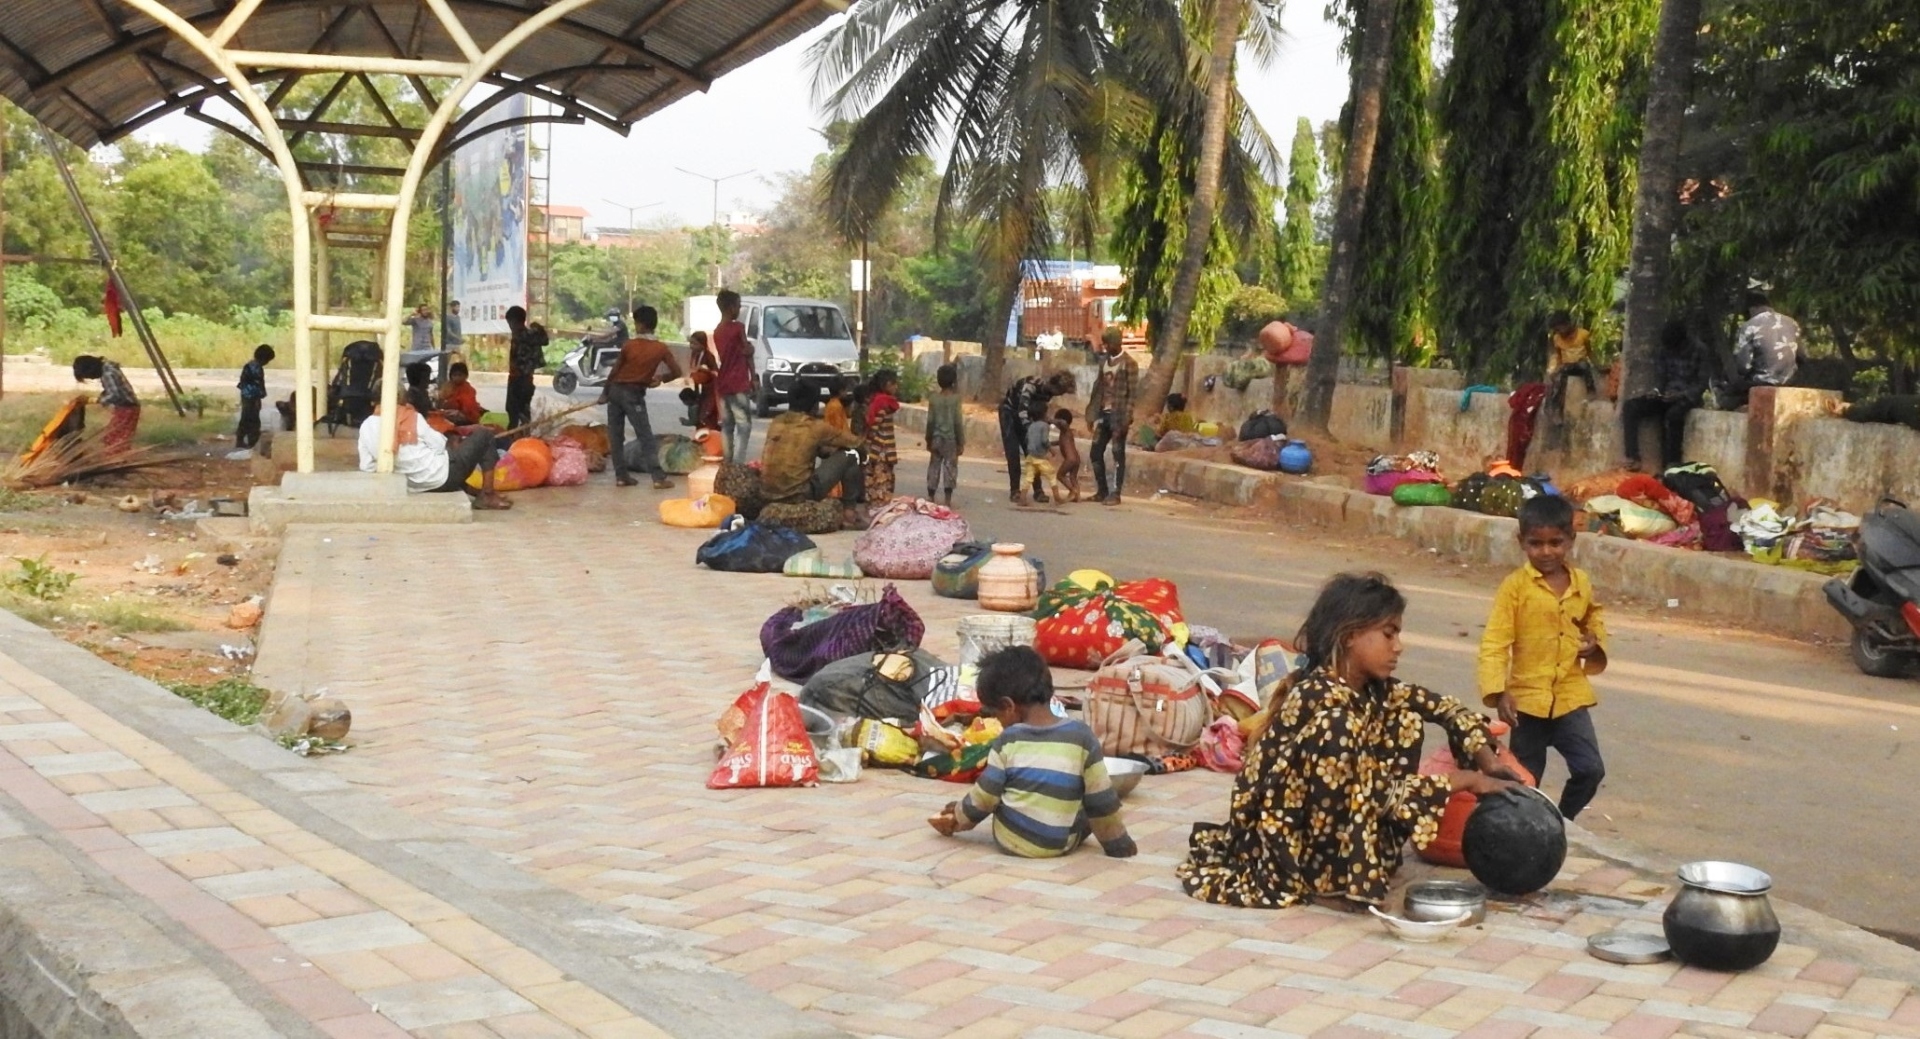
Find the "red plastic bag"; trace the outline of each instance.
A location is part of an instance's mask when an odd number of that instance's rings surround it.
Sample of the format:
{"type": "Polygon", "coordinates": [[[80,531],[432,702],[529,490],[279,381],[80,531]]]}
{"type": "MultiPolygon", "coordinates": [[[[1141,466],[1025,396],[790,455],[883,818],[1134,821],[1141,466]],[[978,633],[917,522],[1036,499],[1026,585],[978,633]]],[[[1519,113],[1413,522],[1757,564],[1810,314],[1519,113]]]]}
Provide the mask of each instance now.
{"type": "Polygon", "coordinates": [[[720,729],[729,744],[706,783],[710,789],[722,789],[812,786],[818,782],[818,763],[795,699],[789,693],[773,691],[767,683],[760,682],[739,697],[720,720],[720,729]]]}

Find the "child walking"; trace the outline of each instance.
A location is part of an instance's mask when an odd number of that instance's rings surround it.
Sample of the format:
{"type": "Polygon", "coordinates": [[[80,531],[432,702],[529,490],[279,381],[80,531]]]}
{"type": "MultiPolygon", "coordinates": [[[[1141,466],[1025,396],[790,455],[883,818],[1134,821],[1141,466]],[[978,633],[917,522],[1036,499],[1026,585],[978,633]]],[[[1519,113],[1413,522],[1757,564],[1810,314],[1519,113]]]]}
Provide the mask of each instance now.
{"type": "Polygon", "coordinates": [[[271,345],[261,344],[255,348],[252,359],[242,367],[238,384],[239,397],[241,407],[235,442],[237,449],[250,449],[258,444],[261,434],[261,407],[267,393],[264,367],[277,356],[271,345]]]}
{"type": "Polygon", "coordinates": [[[977,684],[980,700],[1006,728],[992,744],[984,771],[962,801],[950,802],[928,823],[947,837],[993,819],[993,840],[1003,853],[1030,858],[1053,858],[1071,853],[1092,833],[1110,857],[1132,857],[1138,851],[1121,818],[1119,794],[1112,787],[1098,739],[1085,723],[1055,716],[1051,706],[1054,693],[1049,667],[1032,647],[1016,646],[992,652],[981,661],[977,684]]]}
{"type": "Polygon", "coordinates": [[[1081,500],[1080,481],[1079,477],[1082,464],[1072,426],[1073,420],[1072,413],[1065,409],[1059,409],[1054,412],[1052,421],[1059,434],[1056,444],[1058,459],[1055,481],[1057,485],[1066,489],[1070,494],[1070,501],[1077,503],[1081,500]]]}
{"type": "Polygon", "coordinates": [[[926,431],[926,444],[929,455],[927,483],[927,498],[950,506],[957,481],[958,460],[964,449],[964,425],[960,398],[957,392],[957,367],[950,363],[939,366],[936,372],[937,391],[929,401],[926,431]]]}
{"type": "Polygon", "coordinates": [[[1023,487],[1030,485],[1035,487],[1035,502],[1059,501],[1062,497],[1062,490],[1053,456],[1052,444],[1055,427],[1049,420],[1043,405],[1036,404],[1028,416],[1024,458],[1021,468],[1021,483],[1023,487]],[[1043,486],[1051,498],[1040,493],[1043,486]]]}
{"type": "Polygon", "coordinates": [[[865,482],[866,500],[878,506],[891,501],[895,493],[895,469],[898,459],[894,415],[899,410],[897,373],[890,369],[882,369],[875,372],[869,382],[870,396],[866,406],[865,438],[866,446],[865,482]]]}
{"type": "Polygon", "coordinates": [[[1589,708],[1597,702],[1588,677],[1605,671],[1607,635],[1600,606],[1595,602],[1589,574],[1566,561],[1575,540],[1572,506],[1562,497],[1548,495],[1526,500],[1518,511],[1519,541],[1528,562],[1505,579],[1497,592],[1479,653],[1478,681],[1482,697],[1512,729],[1511,748],[1520,763],[1538,779],[1543,776],[1549,748],[1559,751],[1570,773],[1558,804],[1563,815],[1572,820],[1593,799],[1606,773],[1589,708]]]}

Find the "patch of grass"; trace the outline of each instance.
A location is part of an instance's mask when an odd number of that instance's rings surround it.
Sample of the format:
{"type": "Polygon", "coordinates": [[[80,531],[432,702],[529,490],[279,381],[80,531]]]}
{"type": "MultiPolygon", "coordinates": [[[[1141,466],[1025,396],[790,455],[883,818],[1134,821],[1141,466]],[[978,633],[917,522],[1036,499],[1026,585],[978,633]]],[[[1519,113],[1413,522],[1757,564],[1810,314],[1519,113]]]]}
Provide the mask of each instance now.
{"type": "Polygon", "coordinates": [[[0,605],[28,622],[42,628],[55,629],[71,619],[71,611],[64,606],[37,600],[7,592],[0,595],[0,605]]]}
{"type": "Polygon", "coordinates": [[[18,491],[0,484],[0,513],[35,511],[50,507],[53,503],[51,499],[40,495],[18,491]]]}
{"type": "Polygon", "coordinates": [[[162,633],[188,630],[188,625],[169,615],[147,609],[136,603],[118,599],[111,599],[96,606],[75,609],[81,616],[119,633],[162,633]]]}
{"type": "MultiPolygon", "coordinates": [[[[164,395],[144,398],[140,426],[135,437],[138,444],[166,447],[186,446],[231,433],[236,422],[237,402],[233,395],[189,390],[186,416],[176,415],[164,395]]],[[[57,411],[74,396],[96,397],[98,392],[79,388],[73,393],[10,393],[0,403],[0,449],[14,454],[25,450],[57,411]]],[[[87,412],[88,429],[101,428],[108,419],[103,409],[91,403],[87,412]]],[[[0,512],[11,507],[0,502],[0,512]]]]}
{"type": "Polygon", "coordinates": [[[37,558],[13,557],[19,565],[19,569],[5,578],[5,587],[24,596],[44,601],[51,601],[64,596],[78,578],[78,573],[61,570],[45,561],[47,557],[43,554],[37,558]]]}
{"type": "Polygon", "coordinates": [[[258,719],[269,698],[270,692],[243,678],[227,678],[211,683],[170,682],[164,684],[171,692],[222,718],[241,726],[250,725],[258,719]]]}

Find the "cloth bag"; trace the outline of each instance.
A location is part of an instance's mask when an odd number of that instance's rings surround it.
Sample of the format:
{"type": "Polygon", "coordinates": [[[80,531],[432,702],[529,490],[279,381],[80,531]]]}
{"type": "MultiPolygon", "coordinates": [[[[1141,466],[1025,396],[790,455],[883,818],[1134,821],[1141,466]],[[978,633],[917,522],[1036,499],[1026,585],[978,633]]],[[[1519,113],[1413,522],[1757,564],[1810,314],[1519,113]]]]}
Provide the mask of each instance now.
{"type": "Polygon", "coordinates": [[[829,559],[821,549],[816,548],[797,553],[786,560],[782,571],[786,576],[823,579],[856,580],[864,576],[856,564],[849,558],[829,559]]]}
{"type": "Polygon", "coordinates": [[[862,653],[827,663],[806,680],[799,697],[800,704],[835,716],[886,719],[911,728],[918,721],[922,705],[935,687],[949,685],[952,669],[935,656],[919,649],[862,653]]]}
{"type": "Polygon", "coordinates": [[[796,553],[817,547],[808,537],[786,528],[750,522],[737,515],[726,521],[720,532],[701,545],[696,554],[696,565],[704,565],[714,570],[729,572],[781,573],[786,560],[796,553]]]}
{"type": "Polygon", "coordinates": [[[1182,655],[1162,656],[1145,652],[1145,647],[1136,642],[1125,645],[1103,663],[1084,693],[1084,719],[1101,743],[1102,750],[1108,757],[1141,757],[1183,753],[1197,747],[1214,713],[1201,681],[1201,670],[1182,655]]]}
{"type": "Polygon", "coordinates": [[[1402,483],[1392,489],[1391,498],[1396,505],[1405,506],[1445,506],[1451,504],[1451,493],[1445,483],[1434,480],[1416,480],[1402,483]]]}
{"type": "Polygon", "coordinates": [[[1244,438],[1229,447],[1229,456],[1236,464],[1262,471],[1277,471],[1280,465],[1279,456],[1285,441],[1284,434],[1249,439],[1244,438]]]}
{"type": "Polygon", "coordinates": [[[853,549],[854,560],[867,575],[895,580],[926,580],[932,575],[938,563],[956,543],[971,540],[971,532],[966,522],[957,512],[923,499],[898,497],[876,514],[869,529],[856,540],[853,549]]]}
{"type": "Polygon", "coordinates": [[[587,449],[577,441],[564,436],[548,439],[552,460],[547,482],[549,486],[578,486],[586,483],[592,465],[587,449]]]}
{"type": "Polygon", "coordinates": [[[1287,429],[1285,421],[1268,409],[1260,409],[1247,417],[1240,426],[1237,439],[1246,441],[1286,435],[1287,429]]]}
{"type": "Polygon", "coordinates": [[[1050,665],[1092,671],[1130,640],[1139,641],[1152,654],[1175,641],[1172,625],[1184,627],[1172,583],[1159,580],[1116,586],[1097,580],[1091,588],[1070,578],[1044,592],[1038,607],[1034,647],[1050,665]]]}
{"type": "Polygon", "coordinates": [[[878,602],[845,607],[822,619],[805,624],[806,612],[799,606],[788,606],[771,615],[762,627],[759,640],[775,674],[792,681],[805,682],[827,664],[853,656],[887,650],[918,648],[926,630],[923,621],[892,584],[887,584],[878,602]]]}

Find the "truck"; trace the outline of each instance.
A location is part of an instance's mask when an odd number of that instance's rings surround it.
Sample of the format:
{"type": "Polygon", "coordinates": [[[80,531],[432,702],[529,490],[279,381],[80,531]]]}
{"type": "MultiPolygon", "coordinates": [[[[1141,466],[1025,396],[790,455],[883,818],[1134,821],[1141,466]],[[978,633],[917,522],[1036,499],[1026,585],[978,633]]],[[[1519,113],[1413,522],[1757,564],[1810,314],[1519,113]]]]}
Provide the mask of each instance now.
{"type": "MultiPolygon", "coordinates": [[[[860,373],[859,350],[844,312],[833,302],[813,298],[774,296],[744,296],[740,316],[753,352],[752,400],[759,416],[770,416],[777,405],[790,403],[794,387],[804,384],[819,390],[833,390],[845,380],[857,379],[860,373]]],[[[689,297],[683,304],[683,326],[687,333],[703,331],[710,335],[721,319],[715,295],[689,297]]]]}

